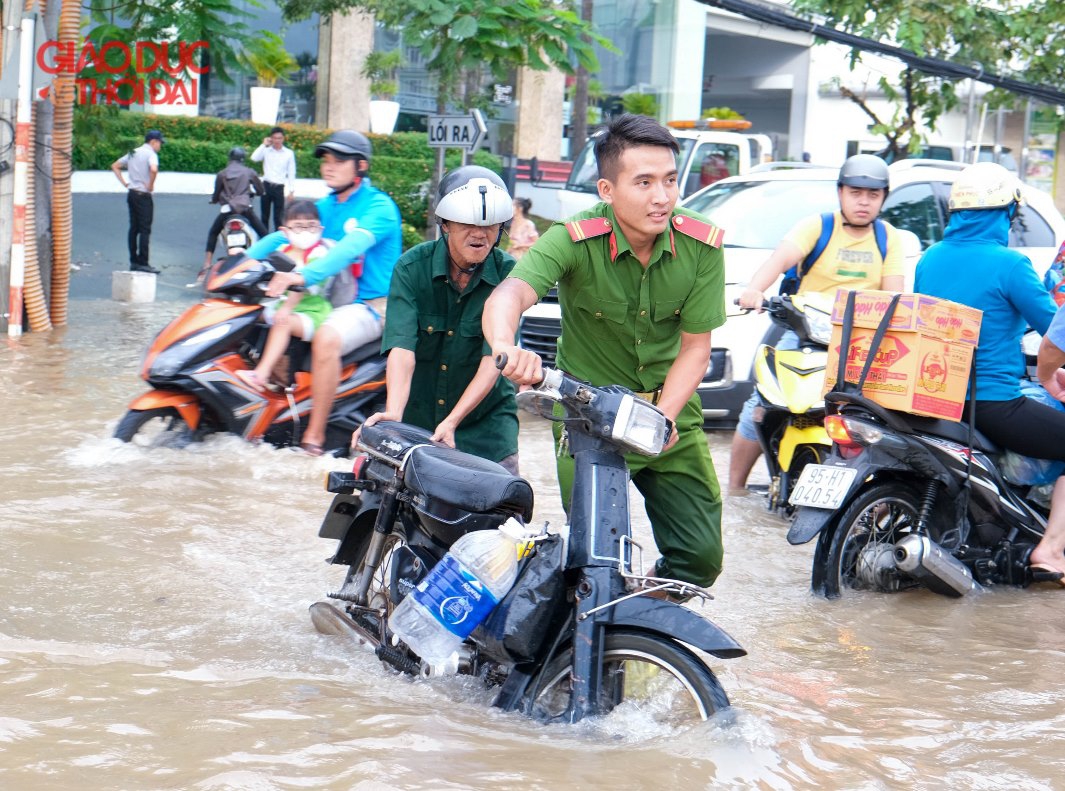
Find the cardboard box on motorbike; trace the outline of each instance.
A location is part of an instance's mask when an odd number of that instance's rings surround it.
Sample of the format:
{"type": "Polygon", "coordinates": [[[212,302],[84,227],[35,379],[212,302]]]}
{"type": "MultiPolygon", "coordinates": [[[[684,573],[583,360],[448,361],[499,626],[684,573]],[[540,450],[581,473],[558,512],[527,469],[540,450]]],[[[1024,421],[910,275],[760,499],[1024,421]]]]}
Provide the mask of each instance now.
{"type": "Polygon", "coordinates": [[[921,294],[901,294],[887,328],[877,348],[871,349],[875,334],[894,296],[891,291],[856,291],[853,319],[848,333],[844,321],[849,291],[841,288],[837,293],[831,317],[833,328],[829,349],[825,385],[826,393],[835,386],[839,369],[839,354],[847,336],[845,380],[857,384],[870,353],[875,356],[863,386],[863,395],[884,407],[920,415],[956,421],[961,419],[973,356],[979,335],[982,312],[971,307],[921,294]]]}

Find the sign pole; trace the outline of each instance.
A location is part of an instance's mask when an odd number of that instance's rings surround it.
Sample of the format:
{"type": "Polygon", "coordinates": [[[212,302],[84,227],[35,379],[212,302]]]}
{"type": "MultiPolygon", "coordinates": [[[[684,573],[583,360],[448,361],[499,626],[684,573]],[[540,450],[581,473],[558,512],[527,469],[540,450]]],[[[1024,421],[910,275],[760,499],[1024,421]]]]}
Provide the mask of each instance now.
{"type": "MultiPolygon", "coordinates": [[[[439,184],[442,180],[444,172],[445,158],[446,149],[443,147],[438,147],[437,152],[437,164],[436,183],[439,184]]],[[[434,222],[434,239],[439,239],[441,234],[439,223],[434,222]]],[[[436,196],[430,196],[432,204],[435,210],[436,196]]]]}

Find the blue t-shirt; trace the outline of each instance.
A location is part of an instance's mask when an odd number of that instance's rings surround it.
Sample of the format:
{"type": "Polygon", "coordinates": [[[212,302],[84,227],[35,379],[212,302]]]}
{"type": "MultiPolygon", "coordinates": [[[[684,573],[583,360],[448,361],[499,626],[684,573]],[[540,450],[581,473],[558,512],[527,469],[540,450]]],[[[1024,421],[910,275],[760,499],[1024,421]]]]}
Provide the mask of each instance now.
{"type": "Polygon", "coordinates": [[[1000,210],[965,210],[952,213],[943,240],[928,249],[917,264],[915,280],[916,291],[981,309],[983,314],[976,356],[976,399],[1002,401],[1021,397],[1020,380],[1026,371],[1021,339],[1028,325],[1043,335],[1054,317],[1056,306],[1027,257],[1007,247],[1010,223],[1007,212],[1000,210]]]}
{"type": "MultiPolygon", "coordinates": [[[[402,251],[402,237],[399,209],[389,195],[373,187],[368,178],[363,180],[358,189],[346,201],[340,202],[333,193],[316,202],[323,227],[323,237],[337,242],[327,255],[307,266],[302,272],[307,285],[314,285],[333,276],[358,259],[363,257],[363,269],[359,284],[357,301],[387,297],[393,268],[402,251]]],[[[246,251],[249,257],[261,259],[288,242],[283,233],[275,232],[262,238],[246,251]]]]}

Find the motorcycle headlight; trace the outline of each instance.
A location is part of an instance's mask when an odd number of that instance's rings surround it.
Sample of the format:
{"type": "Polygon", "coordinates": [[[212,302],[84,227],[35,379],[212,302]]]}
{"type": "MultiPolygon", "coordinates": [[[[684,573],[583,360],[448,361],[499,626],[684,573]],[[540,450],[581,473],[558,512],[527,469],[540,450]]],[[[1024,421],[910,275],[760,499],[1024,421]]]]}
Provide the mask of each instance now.
{"type": "Polygon", "coordinates": [[[829,313],[814,308],[807,304],[804,308],[803,317],[807,333],[812,341],[828,346],[831,338],[832,326],[829,313]]]}
{"type": "Polygon", "coordinates": [[[656,455],[661,452],[665,439],[667,420],[664,414],[648,402],[638,399],[631,395],[624,395],[618,409],[611,436],[615,441],[633,451],[646,455],[656,455]]]}

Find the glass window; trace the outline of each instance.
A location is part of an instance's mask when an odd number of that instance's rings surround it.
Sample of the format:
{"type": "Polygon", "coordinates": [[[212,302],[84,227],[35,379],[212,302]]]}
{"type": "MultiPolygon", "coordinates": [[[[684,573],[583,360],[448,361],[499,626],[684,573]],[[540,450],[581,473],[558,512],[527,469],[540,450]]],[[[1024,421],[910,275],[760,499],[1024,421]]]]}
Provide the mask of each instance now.
{"type": "Polygon", "coordinates": [[[839,208],[835,180],[782,180],[723,182],[716,184],[693,196],[683,206],[706,215],[717,226],[726,229],[725,246],[773,249],[799,220],[811,214],[834,210],[839,208]]]}
{"type": "MultiPolygon", "coordinates": [[[[594,152],[594,145],[596,138],[592,138],[585,145],[575,160],[565,188],[572,191],[597,194],[598,166],[594,152]]],[[[677,155],[678,170],[681,167],[691,149],[694,141],[689,138],[676,139],[680,149],[677,155]]]]}
{"type": "Polygon", "coordinates": [[[1011,226],[1009,241],[1010,247],[1040,247],[1053,248],[1057,247],[1054,231],[1045,219],[1029,205],[1021,207],[1011,226]]]}
{"type": "Polygon", "coordinates": [[[740,152],[738,146],[719,143],[702,143],[694,152],[685,182],[682,186],[681,196],[685,197],[728,176],[738,175],[739,169],[740,152]]]}
{"type": "Polygon", "coordinates": [[[895,227],[913,232],[920,239],[923,250],[943,238],[943,225],[937,201],[931,183],[918,183],[904,186],[893,190],[886,200],[880,216],[895,227]]]}

